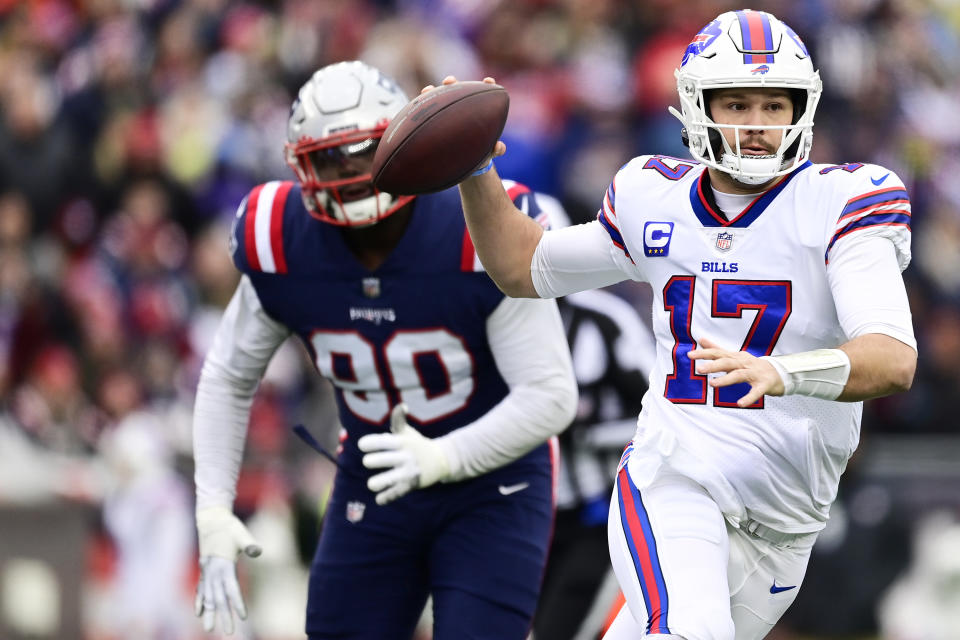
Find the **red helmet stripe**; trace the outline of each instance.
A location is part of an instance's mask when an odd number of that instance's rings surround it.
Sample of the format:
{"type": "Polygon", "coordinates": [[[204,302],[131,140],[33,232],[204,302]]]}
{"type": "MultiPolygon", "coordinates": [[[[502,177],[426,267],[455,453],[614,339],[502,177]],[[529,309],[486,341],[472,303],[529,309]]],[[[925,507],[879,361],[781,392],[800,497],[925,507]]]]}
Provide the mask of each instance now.
{"type": "MultiPolygon", "coordinates": [[[[774,48],[772,33],[769,18],[763,13],[750,10],[737,11],[738,20],[740,24],[742,41],[744,51],[759,51],[772,52],[774,48]]],[[[773,54],[758,54],[744,53],[744,64],[756,64],[774,62],[773,54]]]]}

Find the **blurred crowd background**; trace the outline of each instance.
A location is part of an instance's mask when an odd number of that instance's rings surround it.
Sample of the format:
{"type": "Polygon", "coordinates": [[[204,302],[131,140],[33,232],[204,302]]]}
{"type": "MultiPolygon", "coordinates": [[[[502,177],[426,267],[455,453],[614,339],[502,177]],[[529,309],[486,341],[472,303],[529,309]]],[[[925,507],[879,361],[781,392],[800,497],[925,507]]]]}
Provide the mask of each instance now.
{"type": "MultiPolygon", "coordinates": [[[[700,0],[294,0],[267,2],[218,0],[0,0],[0,638],[200,638],[191,608],[196,577],[190,432],[194,386],[216,323],[238,280],[226,247],[235,207],[252,186],[270,179],[294,179],[282,156],[286,120],[295,91],[319,65],[360,58],[394,76],[410,95],[452,73],[465,80],[492,75],[510,91],[511,106],[500,173],[560,199],[574,223],[592,218],[613,172],[635,154],[685,155],[677,122],[665,109],[676,101],[673,71],[692,36],[715,15],[744,3],[700,0]]],[[[862,447],[841,484],[841,495],[797,603],[775,632],[776,638],[960,639],[960,443],[957,398],[960,393],[960,18],[960,4],[952,0],[764,0],[754,4],[781,17],[805,39],[826,86],[815,124],[815,162],[878,162],[904,178],[913,201],[913,263],[905,275],[921,354],[912,391],[866,405],[862,447]]],[[[273,361],[254,408],[237,506],[267,550],[263,558],[246,564],[251,620],[240,637],[296,638],[302,629],[305,564],[311,555],[333,466],[289,436],[292,424],[303,423],[322,439],[334,437],[336,422],[329,389],[315,378],[303,349],[288,343],[273,361]]],[[[639,307],[649,306],[649,289],[631,283],[614,290],[639,307]]]]}

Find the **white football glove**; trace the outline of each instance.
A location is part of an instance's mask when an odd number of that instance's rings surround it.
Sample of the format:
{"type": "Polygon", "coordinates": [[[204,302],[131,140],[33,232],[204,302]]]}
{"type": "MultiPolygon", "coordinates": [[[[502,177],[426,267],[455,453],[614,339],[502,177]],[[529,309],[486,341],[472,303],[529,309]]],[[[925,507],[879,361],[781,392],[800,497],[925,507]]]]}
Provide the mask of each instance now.
{"type": "Polygon", "coordinates": [[[407,405],[400,403],[391,412],[391,433],[367,434],[358,440],[358,448],[367,454],[361,459],[367,469],[388,469],[369,478],[367,487],[376,494],[376,504],[384,505],[404,495],[415,488],[424,488],[447,478],[449,474],[449,465],[441,446],[436,442],[423,436],[406,421],[407,405]]]}
{"type": "Polygon", "coordinates": [[[201,618],[205,632],[213,632],[217,619],[221,619],[221,628],[228,634],[232,634],[234,629],[233,612],[244,620],[247,614],[236,574],[236,562],[242,552],[253,559],[261,554],[262,549],[242,522],[227,507],[218,506],[199,509],[196,515],[198,532],[201,575],[197,588],[195,603],[195,614],[201,618]]]}

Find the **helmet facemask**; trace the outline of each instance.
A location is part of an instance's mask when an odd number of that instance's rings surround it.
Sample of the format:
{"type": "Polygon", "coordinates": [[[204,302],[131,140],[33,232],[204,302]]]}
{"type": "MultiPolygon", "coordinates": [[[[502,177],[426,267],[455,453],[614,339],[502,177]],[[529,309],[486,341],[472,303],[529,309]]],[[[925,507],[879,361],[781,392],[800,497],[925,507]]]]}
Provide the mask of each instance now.
{"type": "MultiPolygon", "coordinates": [[[[819,74],[814,70],[805,46],[790,28],[769,14],[747,10],[722,14],[699,33],[685,53],[681,66],[676,72],[681,110],[670,107],[669,111],[683,123],[682,135],[694,158],[712,168],[726,173],[742,184],[756,186],[791,172],[807,161],[812,147],[813,121],[821,90],[819,74]],[[793,121],[788,125],[748,124],[735,125],[718,124],[711,118],[708,104],[710,91],[731,88],[782,88],[790,93],[794,109],[793,121]],[[779,146],[771,156],[742,155],[740,147],[740,131],[747,130],[779,130],[783,132],[779,146]],[[739,38],[750,38],[744,33],[750,24],[761,25],[766,29],[764,50],[748,49],[739,38]],[[722,130],[733,130],[733,147],[722,134],[722,130]]],[[[754,40],[761,40],[754,31],[754,40]]]]}
{"type": "Polygon", "coordinates": [[[287,162],[295,172],[301,185],[302,198],[309,213],[319,220],[341,226],[366,226],[375,223],[394,212],[412,200],[410,196],[397,197],[375,188],[369,170],[374,154],[387,124],[385,120],[381,125],[371,129],[350,131],[317,140],[309,139],[293,144],[288,143],[285,149],[287,162]]]}
{"type": "Polygon", "coordinates": [[[394,82],[369,65],[355,61],[334,64],[320,69],[301,89],[292,109],[288,124],[288,141],[285,147],[285,157],[300,182],[302,199],[309,213],[317,219],[340,226],[362,227],[372,225],[398,210],[413,200],[412,196],[395,196],[374,187],[370,170],[376,149],[389,121],[408,100],[394,82]]]}

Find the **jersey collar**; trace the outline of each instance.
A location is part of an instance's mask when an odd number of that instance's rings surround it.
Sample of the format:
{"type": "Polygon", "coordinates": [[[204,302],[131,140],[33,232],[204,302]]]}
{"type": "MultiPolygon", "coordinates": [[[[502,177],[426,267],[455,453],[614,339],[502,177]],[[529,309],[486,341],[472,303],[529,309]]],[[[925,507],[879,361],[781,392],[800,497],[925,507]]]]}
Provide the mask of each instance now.
{"type": "Polygon", "coordinates": [[[712,227],[747,227],[756,220],[793,178],[812,164],[809,160],[793,171],[784,176],[771,188],[760,194],[736,217],[731,220],[727,220],[718,207],[712,190],[710,186],[709,173],[705,166],[700,176],[692,183],[690,191],[690,201],[695,214],[703,226],[712,227]]]}

